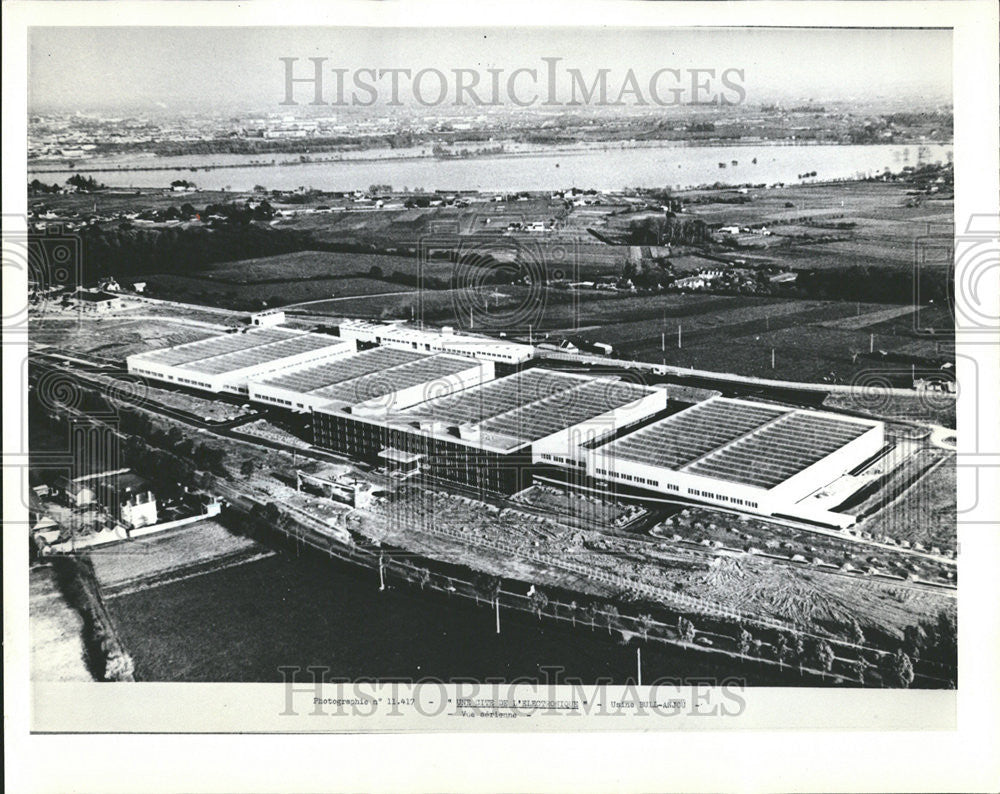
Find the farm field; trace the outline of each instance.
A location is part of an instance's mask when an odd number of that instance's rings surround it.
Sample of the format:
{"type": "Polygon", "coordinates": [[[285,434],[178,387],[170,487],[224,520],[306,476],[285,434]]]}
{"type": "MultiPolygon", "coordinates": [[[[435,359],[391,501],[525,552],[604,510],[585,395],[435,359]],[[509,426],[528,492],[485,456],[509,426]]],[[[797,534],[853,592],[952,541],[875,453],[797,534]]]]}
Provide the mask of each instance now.
{"type": "Polygon", "coordinates": [[[862,386],[855,391],[847,393],[830,393],[823,402],[824,407],[862,412],[873,417],[889,420],[896,419],[904,419],[928,422],[952,428],[956,427],[956,396],[930,392],[915,393],[911,395],[903,395],[878,393],[868,394],[862,386]]]}
{"type": "MultiPolygon", "coordinates": [[[[884,320],[899,308],[883,304],[701,294],[622,295],[595,291],[546,290],[543,307],[529,304],[529,288],[503,285],[493,293],[506,296],[484,308],[485,291],[444,290],[385,297],[335,300],[306,307],[310,313],[388,319],[422,318],[426,322],[469,330],[468,309],[475,306],[475,332],[503,331],[526,338],[529,322],[537,342],[549,333],[555,340],[567,335],[613,345],[616,357],[770,378],[852,383],[858,376],[888,378],[909,386],[910,363],[891,363],[865,357],[870,348],[931,358],[947,358],[951,354],[941,338],[918,335],[913,329],[915,315],[911,313],[884,320]],[[677,346],[677,327],[681,327],[681,348],[677,346]],[[772,369],[771,350],[776,351],[772,369]]],[[[921,313],[918,322],[934,321],[932,315],[921,313]]]]}
{"type": "Polygon", "coordinates": [[[874,268],[904,269],[913,267],[918,242],[929,235],[949,237],[953,229],[953,201],[949,198],[926,197],[915,207],[907,185],[876,183],[840,183],[831,185],[799,186],[794,188],[750,189],[745,195],[735,191],[687,194],[706,202],[689,205],[686,211],[715,225],[744,225],[767,224],[774,236],[754,240],[754,246],[765,246],[765,255],[776,264],[795,269],[842,267],[846,265],[864,265],[874,268]],[[832,237],[837,239],[810,243],[807,238],[832,237]]]}
{"type": "Polygon", "coordinates": [[[156,298],[184,302],[195,302],[247,311],[278,307],[292,303],[336,297],[349,297],[408,291],[413,288],[391,282],[367,278],[322,278],[305,281],[294,281],[278,283],[255,283],[241,284],[233,282],[215,283],[212,279],[181,276],[170,274],[155,274],[148,277],[147,293],[156,298]]]}
{"type": "Polygon", "coordinates": [[[373,269],[387,277],[396,271],[410,276],[422,273],[426,276],[449,278],[454,268],[451,263],[434,261],[421,264],[417,258],[389,255],[308,250],[265,257],[222,263],[211,266],[202,276],[209,280],[237,284],[280,284],[301,280],[342,279],[371,276],[373,269]]]}
{"type": "Polygon", "coordinates": [[[208,519],[128,542],[124,542],[93,551],[88,556],[93,565],[95,574],[102,588],[113,591],[125,585],[216,559],[253,551],[259,548],[254,541],[233,534],[215,520],[208,519]]]}
{"type": "Polygon", "coordinates": [[[851,382],[861,372],[890,373],[894,379],[911,376],[909,363],[892,364],[864,358],[873,342],[876,350],[914,354],[932,358],[949,356],[936,340],[914,334],[912,317],[901,316],[866,327],[866,316],[877,321],[898,308],[879,304],[738,296],[668,295],[580,304],[578,330],[587,339],[613,344],[617,357],[681,366],[782,379],[851,382]],[[857,329],[829,327],[830,323],[865,326],[857,329]],[[772,369],[771,350],[776,351],[772,369]],[[682,331],[678,348],[678,325],[682,331]]]}

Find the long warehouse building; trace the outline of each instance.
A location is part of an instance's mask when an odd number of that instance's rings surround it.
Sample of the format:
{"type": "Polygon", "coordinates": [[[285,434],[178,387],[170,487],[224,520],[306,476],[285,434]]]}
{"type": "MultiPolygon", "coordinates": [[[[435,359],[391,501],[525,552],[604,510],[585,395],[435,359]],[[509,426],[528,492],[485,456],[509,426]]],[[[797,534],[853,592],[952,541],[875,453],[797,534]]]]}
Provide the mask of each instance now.
{"type": "Polygon", "coordinates": [[[356,344],[328,335],[282,328],[254,328],[129,356],[126,360],[127,370],[132,373],[182,386],[218,393],[248,394],[248,381],[264,373],[272,374],[290,367],[316,363],[352,354],[356,349],[356,344]]]}
{"type": "MultiPolygon", "coordinates": [[[[586,469],[593,478],[671,496],[678,496],[746,512],[791,518],[838,527],[850,526],[855,518],[833,511],[852,492],[850,488],[830,488],[885,448],[884,423],[821,412],[719,397],[700,403],[589,450],[586,469]]],[[[864,482],[858,479],[854,491],[864,482]]]]}

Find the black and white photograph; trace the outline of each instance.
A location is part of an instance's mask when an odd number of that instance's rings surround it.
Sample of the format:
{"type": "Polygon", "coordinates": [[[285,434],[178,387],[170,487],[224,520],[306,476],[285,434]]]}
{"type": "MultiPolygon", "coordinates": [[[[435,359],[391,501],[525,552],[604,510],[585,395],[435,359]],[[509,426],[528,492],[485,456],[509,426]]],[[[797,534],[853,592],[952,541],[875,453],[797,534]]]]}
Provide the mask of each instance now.
{"type": "MultiPolygon", "coordinates": [[[[5,571],[18,570],[28,635],[18,648],[33,732],[653,731],[750,726],[957,731],[959,697],[987,684],[960,676],[959,661],[996,659],[995,608],[976,579],[995,559],[996,381],[1000,231],[995,205],[975,203],[971,172],[996,202],[996,51],[981,76],[982,121],[966,121],[969,48],[941,6],[868,24],[806,24],[807,15],[732,23],[721,10],[687,25],[671,6],[609,2],[551,25],[532,20],[529,6],[426,25],[389,4],[305,18],[255,4],[175,4],[224,7],[210,24],[150,2],[118,19],[103,8],[50,14],[22,30],[23,109],[4,102],[5,133],[17,114],[19,159],[4,171],[4,360],[5,444],[5,571]],[[255,685],[253,700],[227,710],[206,705],[255,685]]],[[[955,3],[960,20],[995,40],[996,8],[955,3]]],[[[457,781],[413,781],[414,790],[451,790],[457,781]]]]}

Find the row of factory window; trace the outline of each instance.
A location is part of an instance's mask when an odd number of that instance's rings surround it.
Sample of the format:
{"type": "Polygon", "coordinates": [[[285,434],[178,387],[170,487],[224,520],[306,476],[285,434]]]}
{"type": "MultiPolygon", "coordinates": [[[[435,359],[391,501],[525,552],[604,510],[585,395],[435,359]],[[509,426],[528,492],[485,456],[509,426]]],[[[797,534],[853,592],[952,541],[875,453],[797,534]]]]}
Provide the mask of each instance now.
{"type": "Polygon", "coordinates": [[[486,349],[480,349],[473,353],[464,348],[456,348],[444,347],[441,349],[445,352],[468,357],[479,357],[493,359],[499,359],[512,361],[516,358],[512,355],[509,355],[496,352],[486,349]]]}
{"type": "MultiPolygon", "coordinates": [[[[454,348],[446,346],[433,350],[431,343],[423,343],[424,350],[432,352],[442,352],[470,358],[483,358],[497,360],[511,361],[520,360],[520,356],[500,353],[489,349],[479,348],[474,351],[461,347],[454,348]]],[[[420,350],[420,343],[415,341],[408,342],[404,339],[396,339],[389,337],[376,337],[375,342],[380,345],[386,343],[404,345],[408,345],[415,350],[420,350]]]]}
{"type": "Polygon", "coordinates": [[[178,382],[187,384],[207,389],[210,388],[210,384],[189,379],[177,377],[178,382]]]}
{"type": "Polygon", "coordinates": [[[574,459],[545,453],[541,453],[540,457],[544,460],[552,461],[566,465],[582,468],[585,466],[585,463],[574,459]]]}
{"type": "MultiPolygon", "coordinates": [[[[600,476],[611,478],[615,478],[657,487],[661,487],[658,480],[653,479],[600,468],[595,468],[595,473],[600,476]]],[[[667,490],[678,491],[678,486],[668,483],[663,486],[667,490]]]]}
{"type": "Polygon", "coordinates": [[[687,490],[688,494],[732,503],[753,508],[758,508],[757,502],[712,493],[689,488],[687,490]]]}
{"type": "Polygon", "coordinates": [[[205,389],[212,389],[211,384],[190,379],[175,376],[154,371],[137,368],[133,368],[131,372],[142,375],[149,376],[159,379],[164,380],[164,379],[205,389]]]}

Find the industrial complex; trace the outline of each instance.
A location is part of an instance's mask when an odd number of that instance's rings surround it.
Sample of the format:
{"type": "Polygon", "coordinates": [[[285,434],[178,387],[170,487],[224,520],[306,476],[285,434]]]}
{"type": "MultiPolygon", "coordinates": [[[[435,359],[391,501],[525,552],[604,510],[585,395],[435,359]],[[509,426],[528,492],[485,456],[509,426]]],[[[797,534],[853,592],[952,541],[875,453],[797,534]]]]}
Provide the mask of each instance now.
{"type": "Polygon", "coordinates": [[[599,492],[610,490],[639,499],[697,502],[731,510],[842,528],[855,522],[835,509],[867,482],[855,474],[887,450],[882,422],[772,404],[715,396],[695,402],[676,398],[665,385],[640,385],[615,376],[572,373],[531,366],[532,347],[499,340],[350,320],[340,327],[340,337],[276,327],[258,327],[130,357],[127,368],[136,374],[193,389],[244,395],[252,402],[306,417],[314,445],[380,466],[396,477],[420,475],[495,494],[512,494],[530,485],[534,476],[556,477],[571,485],[599,492]],[[512,374],[498,376],[498,366],[512,374]]]}
{"type": "Polygon", "coordinates": [[[355,347],[336,337],[282,328],[262,328],[245,330],[131,356],[126,359],[127,371],[150,378],[217,393],[248,394],[248,381],[253,377],[275,373],[291,366],[320,362],[353,352],[355,347]]]}

